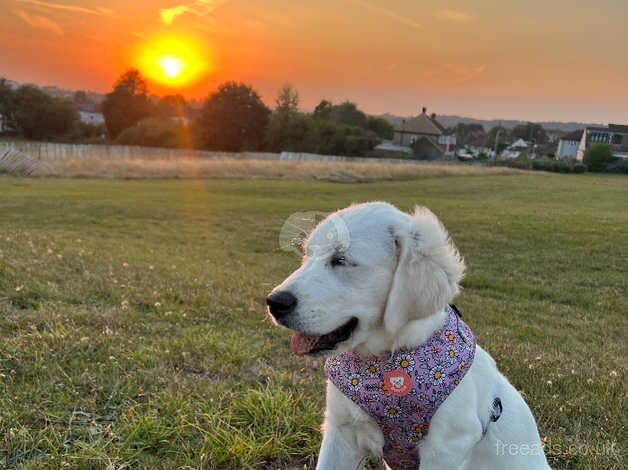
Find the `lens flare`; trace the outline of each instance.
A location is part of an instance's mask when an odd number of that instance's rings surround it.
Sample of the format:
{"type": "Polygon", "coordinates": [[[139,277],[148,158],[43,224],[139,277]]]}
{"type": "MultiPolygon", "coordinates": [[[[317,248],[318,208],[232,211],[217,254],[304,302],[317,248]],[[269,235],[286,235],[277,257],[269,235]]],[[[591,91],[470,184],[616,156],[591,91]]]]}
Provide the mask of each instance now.
{"type": "Polygon", "coordinates": [[[179,88],[185,87],[193,84],[201,79],[211,71],[211,61],[207,51],[202,51],[198,44],[189,38],[175,37],[160,37],[142,44],[138,48],[135,61],[140,70],[148,79],[166,87],[179,88]]]}

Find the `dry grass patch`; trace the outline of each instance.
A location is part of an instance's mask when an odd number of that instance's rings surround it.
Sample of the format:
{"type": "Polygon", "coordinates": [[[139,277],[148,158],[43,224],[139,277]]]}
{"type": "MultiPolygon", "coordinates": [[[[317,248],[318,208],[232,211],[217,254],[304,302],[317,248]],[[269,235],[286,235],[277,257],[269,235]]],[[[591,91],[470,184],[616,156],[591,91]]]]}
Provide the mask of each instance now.
{"type": "Polygon", "coordinates": [[[288,179],[358,182],[378,180],[397,180],[410,179],[423,176],[451,176],[486,175],[522,173],[522,170],[500,167],[471,166],[451,163],[399,164],[374,162],[370,163],[334,162],[314,162],[218,158],[199,158],[187,157],[174,159],[145,157],[108,159],[92,157],[62,159],[49,162],[52,176],[65,177],[142,179],[143,178],[217,178],[288,179]]]}

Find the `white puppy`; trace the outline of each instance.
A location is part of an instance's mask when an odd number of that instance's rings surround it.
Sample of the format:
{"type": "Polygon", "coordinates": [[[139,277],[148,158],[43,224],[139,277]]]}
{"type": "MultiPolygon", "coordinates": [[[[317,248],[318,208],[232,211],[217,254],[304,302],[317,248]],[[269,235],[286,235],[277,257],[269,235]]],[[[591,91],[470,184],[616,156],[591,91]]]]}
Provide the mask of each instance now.
{"type": "MultiPolygon", "coordinates": [[[[464,264],[445,229],[433,213],[419,206],[411,216],[386,203],[377,202],[352,206],[331,215],[318,225],[307,241],[302,265],[270,294],[267,300],[270,312],[276,322],[294,331],[291,348],[296,355],[347,354],[355,358],[387,358],[396,352],[413,351],[432,340],[453,316],[449,304],[459,291],[459,283],[464,273],[464,264]]],[[[528,470],[549,468],[533,416],[519,393],[497,369],[494,360],[480,347],[467,342],[472,355],[472,363],[431,417],[429,431],[420,436],[413,448],[418,455],[413,467],[422,469],[487,469],[528,470]]],[[[327,402],[323,441],[317,469],[357,469],[369,453],[386,457],[385,449],[390,429],[383,426],[330,380],[327,387],[327,402]]],[[[413,363],[418,369],[422,360],[419,356],[413,363]]],[[[402,468],[399,463],[386,462],[394,468],[402,468]]]]}

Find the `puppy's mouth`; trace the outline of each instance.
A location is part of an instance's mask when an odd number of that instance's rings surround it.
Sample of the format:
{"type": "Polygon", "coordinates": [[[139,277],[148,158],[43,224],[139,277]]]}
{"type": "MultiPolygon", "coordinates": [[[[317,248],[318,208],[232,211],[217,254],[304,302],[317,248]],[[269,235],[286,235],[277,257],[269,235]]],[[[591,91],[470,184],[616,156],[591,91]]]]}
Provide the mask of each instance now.
{"type": "Polygon", "coordinates": [[[357,327],[358,323],[358,319],[354,317],[343,325],[329,333],[322,335],[309,335],[299,332],[293,333],[291,340],[291,351],[298,356],[311,355],[322,351],[333,350],[338,343],[346,341],[357,327]]]}

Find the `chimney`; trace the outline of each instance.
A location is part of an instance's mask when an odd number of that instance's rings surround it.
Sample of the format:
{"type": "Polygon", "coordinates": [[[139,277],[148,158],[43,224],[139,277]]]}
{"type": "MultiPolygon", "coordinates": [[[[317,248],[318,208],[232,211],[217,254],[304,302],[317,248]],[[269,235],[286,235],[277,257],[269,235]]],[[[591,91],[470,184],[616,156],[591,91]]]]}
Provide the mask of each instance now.
{"type": "Polygon", "coordinates": [[[422,107],[422,113],[425,114],[426,114],[427,109],[426,107],[422,107]]]}
{"type": "Polygon", "coordinates": [[[433,121],[436,117],[436,114],[435,113],[431,113],[430,117],[433,121]]]}

